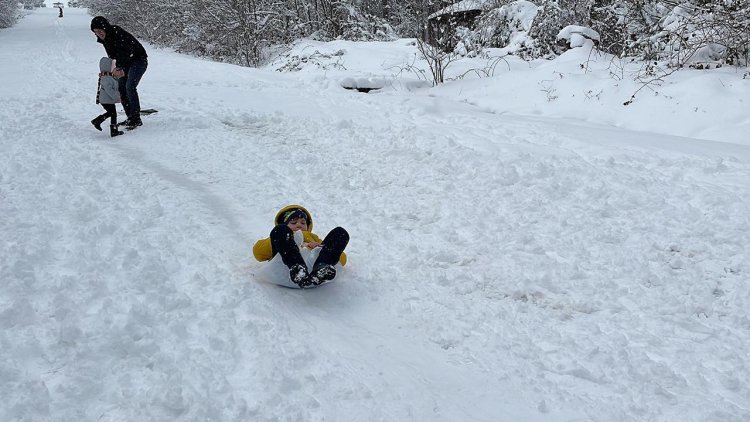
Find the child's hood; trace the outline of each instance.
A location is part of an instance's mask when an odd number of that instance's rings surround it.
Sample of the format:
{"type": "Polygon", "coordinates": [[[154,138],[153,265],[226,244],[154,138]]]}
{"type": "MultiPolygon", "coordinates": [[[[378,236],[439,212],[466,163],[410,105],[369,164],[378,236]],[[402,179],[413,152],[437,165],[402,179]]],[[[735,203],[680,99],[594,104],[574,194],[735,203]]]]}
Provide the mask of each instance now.
{"type": "Polygon", "coordinates": [[[298,209],[305,213],[306,217],[307,217],[308,229],[309,232],[312,232],[313,228],[313,220],[309,211],[300,205],[292,204],[293,205],[288,205],[281,209],[276,215],[274,221],[276,225],[283,224],[283,216],[288,210],[298,209]]]}
{"type": "Polygon", "coordinates": [[[106,57],[102,57],[100,60],[100,72],[111,72],[113,69],[113,60],[110,58],[106,57]]]}

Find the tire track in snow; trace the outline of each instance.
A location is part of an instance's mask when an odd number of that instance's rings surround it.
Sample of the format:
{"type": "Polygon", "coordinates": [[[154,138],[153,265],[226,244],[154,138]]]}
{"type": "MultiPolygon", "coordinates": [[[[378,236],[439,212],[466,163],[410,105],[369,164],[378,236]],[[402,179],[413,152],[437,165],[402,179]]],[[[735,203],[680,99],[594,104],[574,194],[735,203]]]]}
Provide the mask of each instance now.
{"type": "MultiPolygon", "coordinates": [[[[105,144],[115,149],[125,158],[148,171],[163,181],[170,183],[183,190],[188,192],[200,202],[206,210],[210,211],[211,215],[223,221],[226,225],[224,230],[235,240],[243,244],[247,240],[241,237],[243,231],[237,217],[226,203],[219,195],[214,193],[202,183],[196,181],[153,160],[147,159],[145,153],[138,149],[119,142],[105,144]]],[[[138,136],[137,132],[128,136],[138,136]]]]}

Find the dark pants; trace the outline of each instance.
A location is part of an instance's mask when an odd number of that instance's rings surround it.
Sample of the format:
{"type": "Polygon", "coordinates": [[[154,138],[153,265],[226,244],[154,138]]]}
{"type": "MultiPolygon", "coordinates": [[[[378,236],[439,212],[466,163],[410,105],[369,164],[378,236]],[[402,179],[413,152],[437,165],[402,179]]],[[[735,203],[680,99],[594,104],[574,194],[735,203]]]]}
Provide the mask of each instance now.
{"type": "MultiPolygon", "coordinates": [[[[276,225],[270,234],[273,255],[279,253],[284,264],[290,268],[295,265],[306,265],[301,255],[299,249],[294,240],[294,235],[291,229],[285,225],[276,225]]],[[[349,235],[346,230],[340,227],[336,227],[328,233],[322,243],[322,248],[315,263],[314,268],[320,265],[335,265],[339,261],[341,253],[343,252],[349,241],[349,235]]]]}
{"type": "Polygon", "coordinates": [[[122,104],[129,119],[140,120],[140,105],[137,87],[143,75],[146,71],[148,66],[148,62],[146,58],[135,60],[123,69],[125,72],[125,76],[118,79],[118,88],[120,95],[122,104]]]}
{"type": "Polygon", "coordinates": [[[113,124],[117,124],[117,113],[115,104],[101,104],[101,106],[105,109],[106,113],[101,116],[109,117],[110,119],[110,123],[113,124]]]}
{"type": "Polygon", "coordinates": [[[334,265],[338,263],[342,252],[343,252],[347,245],[349,240],[349,235],[347,231],[341,227],[337,227],[332,229],[323,240],[322,245],[323,245],[315,264],[315,268],[322,264],[330,265],[334,265]]]}

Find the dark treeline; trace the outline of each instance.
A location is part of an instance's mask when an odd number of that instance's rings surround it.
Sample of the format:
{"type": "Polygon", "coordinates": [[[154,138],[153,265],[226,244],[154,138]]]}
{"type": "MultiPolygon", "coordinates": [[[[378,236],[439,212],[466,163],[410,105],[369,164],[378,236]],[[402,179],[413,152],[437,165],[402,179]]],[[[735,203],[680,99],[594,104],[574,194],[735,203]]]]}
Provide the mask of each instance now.
{"type": "MultiPolygon", "coordinates": [[[[304,37],[318,39],[389,40],[401,37],[421,37],[430,15],[457,1],[448,0],[71,0],[69,6],[89,7],[92,14],[100,14],[154,44],[172,47],[178,51],[249,66],[260,65],[275,48],[304,37]]],[[[539,0],[530,2],[514,0],[474,0],[474,4],[481,4],[482,14],[468,27],[447,35],[466,39],[461,45],[477,51],[489,47],[504,47],[510,31],[518,31],[516,20],[508,16],[508,10],[517,10],[520,3],[531,3],[539,8],[530,28],[525,28],[529,39],[517,54],[527,58],[554,57],[567,48],[557,40],[557,33],[567,25],[583,25],[599,33],[599,49],[620,57],[631,57],[643,60],[669,60],[681,65],[695,55],[716,62],[747,66],[750,43],[750,2],[745,0],[539,0]]],[[[15,19],[16,1],[0,0],[0,27],[13,25],[15,19]]]]}

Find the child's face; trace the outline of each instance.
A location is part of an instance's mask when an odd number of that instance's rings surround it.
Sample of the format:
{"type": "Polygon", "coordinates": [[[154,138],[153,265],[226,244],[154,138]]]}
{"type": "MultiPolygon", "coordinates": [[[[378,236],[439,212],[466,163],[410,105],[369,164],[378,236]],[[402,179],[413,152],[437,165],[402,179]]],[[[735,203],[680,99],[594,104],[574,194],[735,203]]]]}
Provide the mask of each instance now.
{"type": "Polygon", "coordinates": [[[301,217],[290,220],[287,224],[288,226],[292,231],[300,231],[298,230],[307,231],[308,227],[306,219],[302,217],[301,217]]]}

